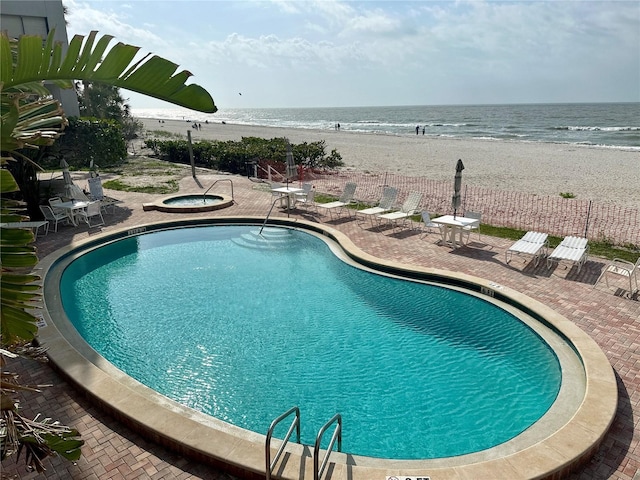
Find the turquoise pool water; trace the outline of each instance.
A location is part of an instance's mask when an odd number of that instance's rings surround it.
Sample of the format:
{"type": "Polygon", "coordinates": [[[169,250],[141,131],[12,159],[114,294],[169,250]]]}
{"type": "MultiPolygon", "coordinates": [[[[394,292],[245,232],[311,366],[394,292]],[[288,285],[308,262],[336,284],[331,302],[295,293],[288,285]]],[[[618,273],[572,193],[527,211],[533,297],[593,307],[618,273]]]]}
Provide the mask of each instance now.
{"type": "Polygon", "coordinates": [[[427,459],[462,455],[499,445],[525,430],[546,412],[556,398],[561,382],[560,364],[552,350],[534,331],[511,314],[480,298],[447,288],[373,274],[350,265],[337,258],[324,241],[307,233],[283,228],[266,228],[262,239],[256,226],[212,226],[163,231],[131,237],[97,248],[73,261],[64,271],[60,287],[64,310],[78,331],[95,350],[132,377],[172,399],[243,428],[265,434],[271,420],[295,404],[301,408],[303,443],[312,444],[320,427],[338,411],[344,416],[343,450],[354,454],[397,459],[427,459]]]}

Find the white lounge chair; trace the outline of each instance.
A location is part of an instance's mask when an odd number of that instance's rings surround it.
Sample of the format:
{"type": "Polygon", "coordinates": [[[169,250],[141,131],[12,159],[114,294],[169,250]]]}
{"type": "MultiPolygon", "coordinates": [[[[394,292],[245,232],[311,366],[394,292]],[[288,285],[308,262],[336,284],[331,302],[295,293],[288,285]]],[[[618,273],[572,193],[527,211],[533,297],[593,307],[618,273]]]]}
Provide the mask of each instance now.
{"type": "Polygon", "coordinates": [[[402,220],[403,224],[411,216],[417,213],[422,199],[422,193],[413,191],[415,192],[410,192],[400,209],[400,210],[384,214],[377,216],[381,220],[386,220],[396,226],[398,221],[402,220]]]}
{"type": "Polygon", "coordinates": [[[57,232],[57,228],[58,224],[62,221],[69,222],[69,219],[67,213],[62,211],[54,211],[51,206],[44,205],[40,205],[40,209],[44,216],[45,220],[49,222],[47,226],[47,234],[48,232],[48,227],[52,222],[54,226],[54,231],[57,232]]]}
{"type": "Polygon", "coordinates": [[[317,207],[324,209],[329,212],[332,217],[334,211],[336,212],[340,212],[352,202],[357,186],[355,183],[350,182],[345,185],[343,192],[338,200],[333,202],[323,203],[318,204],[317,207]]]}
{"type": "Polygon", "coordinates": [[[86,208],[79,211],[76,215],[76,219],[85,221],[89,227],[104,225],[105,224],[104,219],[101,212],[102,208],[100,201],[95,201],[89,203],[86,208]],[[92,226],[91,219],[96,217],[96,222],[92,226]],[[99,217],[99,222],[97,220],[99,217]]]}
{"type": "Polygon", "coordinates": [[[99,201],[101,206],[105,213],[109,213],[109,208],[113,212],[116,204],[122,203],[122,201],[105,195],[103,189],[101,181],[101,177],[95,176],[96,177],[88,178],[88,182],[90,194],[90,201],[99,201]]]}
{"type": "Polygon", "coordinates": [[[547,256],[548,240],[548,234],[532,231],[528,231],[522,238],[518,240],[505,251],[505,259],[507,264],[509,263],[513,255],[522,255],[531,256],[537,266],[541,257],[547,256]]]}
{"type": "Polygon", "coordinates": [[[629,281],[629,291],[632,295],[633,292],[638,290],[638,283],[637,272],[640,271],[640,259],[639,257],[635,264],[629,261],[623,259],[615,258],[608,263],[595,283],[594,288],[599,283],[602,278],[605,278],[606,285],[609,287],[609,276],[612,275],[624,278],[629,281]],[[635,280],[635,291],[633,288],[633,280],[635,280]]]}
{"type": "Polygon", "coordinates": [[[567,236],[562,241],[552,252],[547,259],[547,267],[551,268],[553,262],[560,263],[562,260],[578,266],[578,272],[580,271],[581,267],[587,260],[589,247],[587,239],[573,236],[567,236]]]}
{"type": "Polygon", "coordinates": [[[390,211],[393,207],[396,201],[398,192],[397,188],[393,187],[384,187],[383,194],[377,206],[364,209],[356,211],[356,217],[360,215],[371,218],[372,225],[375,216],[390,211]]]}

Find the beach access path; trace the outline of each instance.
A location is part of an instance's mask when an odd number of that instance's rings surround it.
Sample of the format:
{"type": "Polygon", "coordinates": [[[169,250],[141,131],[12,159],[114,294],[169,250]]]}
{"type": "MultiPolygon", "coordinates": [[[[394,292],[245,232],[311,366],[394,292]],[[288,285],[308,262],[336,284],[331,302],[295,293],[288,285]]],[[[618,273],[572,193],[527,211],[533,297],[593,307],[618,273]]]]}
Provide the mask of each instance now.
{"type": "MultiPolygon", "coordinates": [[[[515,257],[507,266],[504,253],[512,241],[483,236],[479,241],[475,235],[469,245],[454,251],[438,243],[439,235],[435,233],[424,236],[416,230],[382,231],[344,216],[337,220],[294,209],[290,216],[324,223],[346,234],[358,248],[374,256],[406,264],[443,269],[481,277],[516,290],[548,305],[587,332],[605,352],[616,372],[619,388],[618,413],[612,426],[592,460],[567,478],[574,480],[612,479],[619,480],[638,480],[640,465],[640,325],[640,300],[637,294],[629,299],[621,290],[607,289],[604,283],[592,288],[606,261],[592,256],[580,271],[559,267],[548,270],[544,261],[538,266],[515,257]]],[[[41,475],[25,471],[22,463],[15,464],[15,455],[3,463],[3,475],[17,480],[36,479],[195,479],[220,480],[233,478],[225,473],[181,456],[153,443],[120,424],[77,391],[49,366],[26,360],[12,364],[12,370],[20,373],[22,383],[53,384],[23,402],[24,414],[31,417],[40,412],[80,431],[86,443],[80,461],[73,463],[56,458],[44,460],[48,471],[41,475]]],[[[143,210],[143,204],[160,200],[158,195],[110,191],[104,193],[123,200],[113,214],[105,216],[106,225],[96,228],[60,226],[59,231],[38,238],[36,244],[41,258],[73,242],[94,238],[99,234],[152,222],[191,218],[251,215],[264,218],[272,202],[271,192],[244,177],[212,174],[198,175],[196,180],[189,176],[180,181],[180,193],[202,193],[217,179],[233,179],[235,204],[225,209],[207,213],[176,214],[143,210]]],[[[226,181],[212,193],[228,195],[226,181]]],[[[286,212],[275,209],[273,215],[286,217],[286,212]]]]}

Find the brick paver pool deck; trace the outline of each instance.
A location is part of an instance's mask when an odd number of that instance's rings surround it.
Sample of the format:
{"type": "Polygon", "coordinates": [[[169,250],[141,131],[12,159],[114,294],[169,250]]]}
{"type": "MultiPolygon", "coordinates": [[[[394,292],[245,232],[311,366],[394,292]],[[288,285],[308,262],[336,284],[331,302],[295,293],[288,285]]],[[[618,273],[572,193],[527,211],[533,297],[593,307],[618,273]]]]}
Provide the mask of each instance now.
{"type": "MultiPolygon", "coordinates": [[[[579,272],[574,268],[555,267],[548,271],[545,261],[538,266],[516,257],[507,266],[504,252],[512,242],[491,237],[472,235],[469,245],[454,251],[438,243],[439,236],[434,233],[424,235],[416,230],[377,230],[344,215],[337,220],[296,209],[290,217],[322,222],[343,232],[362,250],[375,256],[403,263],[466,273],[515,289],[555,309],[590,335],[606,354],[615,370],[619,392],[618,410],[614,423],[594,457],[568,478],[572,480],[603,479],[640,480],[640,452],[637,429],[640,419],[640,301],[638,293],[630,297],[623,284],[608,289],[604,283],[592,288],[606,261],[592,256],[579,272]]],[[[86,443],[80,460],[74,464],[58,458],[45,459],[46,473],[27,472],[22,461],[15,463],[15,456],[2,464],[2,478],[29,479],[43,478],[54,479],[232,479],[225,473],[183,457],[145,439],[100,410],[66,382],[49,366],[22,359],[11,370],[19,372],[24,384],[54,384],[40,394],[30,395],[24,405],[27,417],[40,412],[78,429],[86,443]]],[[[107,193],[124,201],[113,214],[105,215],[106,225],[96,228],[63,226],[36,241],[40,259],[64,246],[100,233],[153,222],[191,218],[253,215],[265,217],[273,197],[244,177],[208,175],[184,179],[180,185],[180,193],[203,193],[217,178],[233,179],[235,205],[222,210],[203,213],[177,214],[143,210],[143,204],[157,200],[159,196],[111,191],[107,193]]],[[[221,182],[212,193],[231,194],[227,182],[221,182]]],[[[274,216],[286,216],[286,212],[274,209],[274,216]]]]}

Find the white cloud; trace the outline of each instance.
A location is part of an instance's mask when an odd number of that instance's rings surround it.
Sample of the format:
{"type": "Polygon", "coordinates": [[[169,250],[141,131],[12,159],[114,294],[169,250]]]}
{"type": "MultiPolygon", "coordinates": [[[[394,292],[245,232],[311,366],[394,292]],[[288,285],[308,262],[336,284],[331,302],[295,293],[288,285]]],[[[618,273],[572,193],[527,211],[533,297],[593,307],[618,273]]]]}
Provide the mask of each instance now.
{"type": "Polygon", "coordinates": [[[332,26],[339,28],[356,15],[356,11],[346,2],[319,0],[316,0],[308,2],[301,2],[305,7],[305,11],[309,14],[317,14],[332,26]]]}
{"type": "Polygon", "coordinates": [[[362,33],[366,35],[387,35],[397,33],[401,24],[399,20],[393,18],[379,10],[375,10],[362,15],[357,16],[348,22],[346,30],[350,33],[362,33]]]}
{"type": "MultiPolygon", "coordinates": [[[[248,85],[262,88],[259,101],[265,106],[302,105],[311,98],[316,105],[355,104],[458,103],[573,101],[611,100],[612,90],[620,101],[640,100],[640,3],[633,1],[499,1],[479,0],[454,2],[304,1],[289,0],[228,2],[207,1],[191,2],[107,2],[64,0],[69,7],[70,32],[87,33],[91,30],[114,34],[119,41],[129,42],[179,63],[195,74],[194,81],[207,87],[214,84],[219,92],[229,85],[248,85]]],[[[229,95],[229,102],[247,101],[244,95],[241,100],[229,95]]]]}
{"type": "MultiPolygon", "coordinates": [[[[298,2],[289,0],[271,0],[281,11],[287,14],[296,14],[300,13],[298,2]]],[[[256,3],[262,3],[261,1],[256,3]]]]}
{"type": "MultiPolygon", "coordinates": [[[[139,46],[144,45],[147,49],[166,44],[165,40],[154,32],[150,26],[135,26],[128,17],[120,12],[116,12],[111,9],[105,9],[97,10],[85,2],[73,0],[65,0],[64,5],[69,8],[66,17],[68,24],[67,29],[68,33],[86,35],[91,31],[96,30],[102,35],[106,34],[113,35],[119,41],[139,46]]],[[[111,5],[107,2],[106,6],[111,5]]]]}

